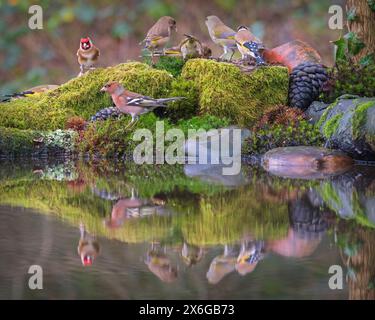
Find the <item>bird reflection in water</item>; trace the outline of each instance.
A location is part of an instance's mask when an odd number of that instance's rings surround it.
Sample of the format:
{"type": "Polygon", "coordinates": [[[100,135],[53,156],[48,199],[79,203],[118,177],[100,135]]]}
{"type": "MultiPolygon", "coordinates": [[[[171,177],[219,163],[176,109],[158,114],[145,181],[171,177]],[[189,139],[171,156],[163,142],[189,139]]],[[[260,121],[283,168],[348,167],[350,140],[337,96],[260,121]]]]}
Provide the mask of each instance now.
{"type": "Polygon", "coordinates": [[[209,269],[206,275],[209,283],[214,284],[218,283],[228,274],[235,270],[236,260],[237,262],[238,251],[236,247],[229,245],[225,245],[223,254],[218,256],[214,258],[210,265],[209,269]]]}
{"type": "Polygon", "coordinates": [[[78,246],[78,253],[80,256],[83,266],[91,266],[96,258],[99,254],[100,250],[100,247],[98,242],[95,237],[87,232],[84,225],[81,222],[80,227],[80,238],[78,246]]]}
{"type": "Polygon", "coordinates": [[[181,256],[184,263],[189,267],[190,267],[196,264],[200,261],[201,261],[204,255],[204,251],[202,247],[194,246],[196,245],[191,245],[185,242],[184,241],[183,246],[181,252],[181,256]]]}
{"type": "Polygon", "coordinates": [[[264,241],[256,241],[246,239],[242,241],[240,252],[238,256],[237,261],[235,268],[240,275],[245,275],[254,271],[259,261],[264,258],[265,252],[265,246],[264,241]]]}
{"type": "Polygon", "coordinates": [[[165,201],[161,199],[155,197],[150,200],[147,200],[139,198],[135,195],[134,189],[132,189],[132,194],[130,198],[119,198],[112,208],[111,217],[105,221],[105,225],[109,228],[115,229],[121,227],[127,219],[136,218],[140,218],[156,214],[163,214],[167,212],[164,209],[165,201]]]}
{"type": "Polygon", "coordinates": [[[148,267],[150,271],[154,274],[162,281],[168,283],[174,282],[177,278],[178,273],[177,272],[177,267],[173,265],[172,261],[168,256],[166,252],[166,247],[161,248],[159,245],[152,244],[151,249],[146,253],[145,263],[148,267]]]}

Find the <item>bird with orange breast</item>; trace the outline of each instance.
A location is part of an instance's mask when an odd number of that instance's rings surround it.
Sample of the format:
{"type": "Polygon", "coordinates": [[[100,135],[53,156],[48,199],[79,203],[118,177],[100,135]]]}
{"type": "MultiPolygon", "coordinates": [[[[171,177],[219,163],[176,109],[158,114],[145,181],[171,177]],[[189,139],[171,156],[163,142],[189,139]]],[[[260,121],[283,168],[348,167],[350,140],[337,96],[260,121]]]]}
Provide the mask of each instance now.
{"type": "Polygon", "coordinates": [[[80,224],[80,238],[78,248],[77,247],[79,256],[80,255],[83,266],[90,266],[94,263],[93,262],[98,255],[100,251],[100,247],[98,242],[95,237],[89,234],[86,230],[83,224],[80,224]]]}
{"type": "Polygon", "coordinates": [[[166,45],[169,41],[172,33],[172,31],[177,31],[177,27],[176,20],[169,16],[163,16],[150,28],[144,40],[140,44],[144,44],[144,48],[148,49],[151,53],[152,60],[156,50],[162,50],[166,45]]]}
{"type": "Polygon", "coordinates": [[[109,82],[99,91],[106,92],[111,95],[113,102],[118,109],[123,113],[131,115],[131,124],[142,114],[148,113],[158,107],[167,107],[167,102],[177,101],[184,98],[182,97],[164,98],[156,99],[126,90],[120,83],[116,82],[109,82]]]}
{"type": "Polygon", "coordinates": [[[81,38],[79,48],[77,52],[78,62],[80,66],[80,72],[78,76],[82,76],[84,72],[85,69],[94,69],[94,66],[97,62],[99,58],[100,54],[100,50],[93,44],[92,40],[88,37],[84,38],[81,38]]]}
{"type": "Polygon", "coordinates": [[[253,57],[258,65],[264,65],[265,62],[261,55],[261,51],[265,49],[264,45],[262,43],[256,36],[252,34],[248,28],[244,26],[240,26],[237,30],[235,37],[236,44],[242,56],[243,61],[248,57],[253,57]]]}

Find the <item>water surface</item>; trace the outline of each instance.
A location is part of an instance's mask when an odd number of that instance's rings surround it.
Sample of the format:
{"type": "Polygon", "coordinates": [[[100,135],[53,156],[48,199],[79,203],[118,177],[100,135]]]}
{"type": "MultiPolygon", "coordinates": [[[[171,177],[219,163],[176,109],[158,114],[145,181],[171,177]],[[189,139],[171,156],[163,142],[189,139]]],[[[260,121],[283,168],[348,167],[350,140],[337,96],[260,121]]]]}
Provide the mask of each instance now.
{"type": "Polygon", "coordinates": [[[375,251],[375,172],[373,168],[358,167],[342,175],[319,180],[286,179],[267,174],[262,169],[243,166],[241,174],[233,177],[223,177],[218,169],[199,166],[140,166],[130,163],[125,165],[103,162],[90,164],[80,162],[60,164],[33,164],[17,165],[2,162],[0,176],[0,299],[307,299],[374,299],[375,251]],[[43,290],[29,290],[27,270],[31,264],[43,267],[43,290]],[[328,270],[331,265],[341,265],[343,270],[343,290],[330,290],[328,283],[330,276],[328,270]]]}

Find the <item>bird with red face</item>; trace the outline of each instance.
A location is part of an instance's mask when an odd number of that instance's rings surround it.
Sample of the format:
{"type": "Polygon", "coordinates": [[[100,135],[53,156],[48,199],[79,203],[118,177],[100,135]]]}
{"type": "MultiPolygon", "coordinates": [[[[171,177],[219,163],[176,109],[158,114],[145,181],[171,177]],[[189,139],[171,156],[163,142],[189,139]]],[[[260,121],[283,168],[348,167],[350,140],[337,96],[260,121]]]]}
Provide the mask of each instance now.
{"type": "Polygon", "coordinates": [[[80,66],[80,72],[78,76],[84,75],[83,74],[85,69],[94,69],[94,66],[97,62],[99,58],[100,54],[100,50],[93,44],[92,40],[88,37],[84,38],[81,38],[79,48],[77,52],[78,62],[80,66]]]}
{"type": "Polygon", "coordinates": [[[77,250],[82,262],[83,266],[90,266],[93,264],[94,260],[98,255],[100,250],[100,248],[99,244],[94,236],[90,235],[86,230],[84,225],[80,223],[80,238],[77,250]]]}
{"type": "Polygon", "coordinates": [[[180,97],[164,98],[156,99],[126,90],[120,83],[116,82],[110,82],[101,88],[100,92],[106,92],[111,95],[113,102],[119,110],[123,113],[131,115],[131,123],[138,119],[139,115],[147,113],[153,110],[158,107],[167,107],[167,102],[177,101],[184,98],[180,97]]]}

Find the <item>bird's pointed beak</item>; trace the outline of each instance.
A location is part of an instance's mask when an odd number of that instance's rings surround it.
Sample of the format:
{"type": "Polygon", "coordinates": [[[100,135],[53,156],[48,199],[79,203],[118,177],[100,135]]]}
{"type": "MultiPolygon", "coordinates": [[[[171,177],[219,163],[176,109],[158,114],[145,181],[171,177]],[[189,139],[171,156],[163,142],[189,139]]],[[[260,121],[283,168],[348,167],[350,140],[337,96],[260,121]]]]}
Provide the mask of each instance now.
{"type": "Polygon", "coordinates": [[[102,87],[100,90],[100,92],[106,92],[107,91],[105,87],[102,87]]]}

